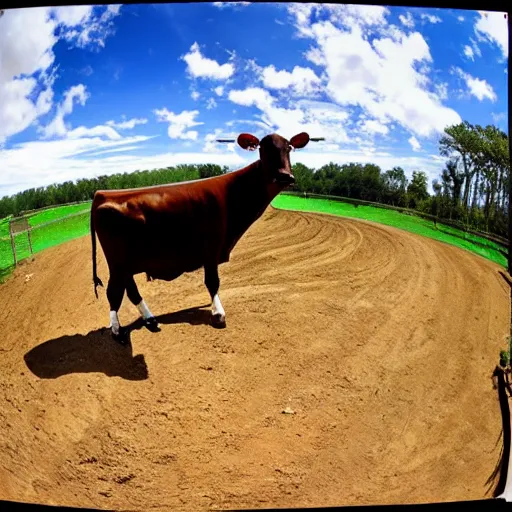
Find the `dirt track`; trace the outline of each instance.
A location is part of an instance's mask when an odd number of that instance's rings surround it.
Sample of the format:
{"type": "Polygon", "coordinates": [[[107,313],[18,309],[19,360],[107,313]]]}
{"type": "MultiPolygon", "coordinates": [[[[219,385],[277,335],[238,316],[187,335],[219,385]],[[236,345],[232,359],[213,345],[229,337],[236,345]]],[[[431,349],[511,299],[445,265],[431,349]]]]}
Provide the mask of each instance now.
{"type": "MultiPolygon", "coordinates": [[[[201,272],[183,276],[173,283],[148,282],[138,275],[141,293],[162,324],[160,334],[137,328],[132,334],[132,349],[116,345],[101,327],[108,325],[108,305],[103,288],[97,301],[92,288],[90,239],[86,237],[46,251],[16,270],[16,276],[0,288],[0,426],[0,498],[64,505],[139,510],[257,507],[323,506],[477,499],[486,496],[487,482],[500,456],[501,415],[490,377],[508,333],[509,290],[496,265],[459,249],[384,226],[333,217],[268,210],[239,242],[230,262],[221,268],[221,297],[226,312],[227,328],[219,331],[209,326],[209,300],[201,272]],[[296,414],[282,414],[288,406],[296,414]]],[[[125,298],[119,317],[124,325],[137,318],[137,311],[125,298]]],[[[100,249],[99,274],[106,285],[108,275],[100,249]]]]}

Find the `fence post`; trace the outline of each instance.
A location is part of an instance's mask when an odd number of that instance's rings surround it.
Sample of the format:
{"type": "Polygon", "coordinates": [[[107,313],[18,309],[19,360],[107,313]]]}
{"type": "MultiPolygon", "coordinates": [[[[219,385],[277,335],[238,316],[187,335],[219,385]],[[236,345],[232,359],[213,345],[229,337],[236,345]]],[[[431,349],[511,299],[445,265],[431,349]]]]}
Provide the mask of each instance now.
{"type": "Polygon", "coordinates": [[[14,261],[14,266],[18,265],[17,264],[16,249],[15,245],[15,241],[14,236],[12,230],[12,225],[10,221],[9,226],[9,231],[11,243],[11,245],[14,261]]]}
{"type": "MultiPolygon", "coordinates": [[[[31,234],[31,228],[29,223],[28,225],[27,232],[28,242],[30,254],[32,257],[33,253],[32,245],[31,241],[31,237],[30,232],[31,234]]],[[[28,219],[27,222],[28,224],[28,219]]]]}

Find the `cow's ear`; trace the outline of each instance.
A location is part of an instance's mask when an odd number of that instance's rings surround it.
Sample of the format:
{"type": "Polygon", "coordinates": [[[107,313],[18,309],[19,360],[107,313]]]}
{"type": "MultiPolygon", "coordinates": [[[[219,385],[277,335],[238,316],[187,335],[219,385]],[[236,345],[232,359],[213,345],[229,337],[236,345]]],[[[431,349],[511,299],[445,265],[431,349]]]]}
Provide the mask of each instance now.
{"type": "Polygon", "coordinates": [[[244,149],[253,151],[258,148],[259,142],[260,142],[258,138],[251,134],[247,133],[243,133],[238,136],[237,143],[244,149]]]}
{"type": "Polygon", "coordinates": [[[308,144],[310,139],[309,135],[305,132],[303,132],[294,136],[290,141],[290,145],[297,149],[303,148],[304,147],[308,144]]]}

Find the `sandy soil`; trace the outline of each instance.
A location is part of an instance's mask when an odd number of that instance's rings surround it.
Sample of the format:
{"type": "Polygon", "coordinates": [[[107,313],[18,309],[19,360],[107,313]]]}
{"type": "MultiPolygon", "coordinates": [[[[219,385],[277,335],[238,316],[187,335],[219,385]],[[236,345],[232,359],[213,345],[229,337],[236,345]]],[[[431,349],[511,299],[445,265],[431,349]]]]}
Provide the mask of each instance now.
{"type": "MultiPolygon", "coordinates": [[[[49,250],[17,269],[15,276],[0,288],[0,429],[0,499],[89,507],[141,510],[315,506],[428,502],[489,497],[487,481],[499,459],[501,424],[499,404],[490,378],[508,333],[510,290],[495,264],[462,250],[391,228],[355,220],[269,209],[237,245],[230,262],[221,267],[221,297],[227,316],[227,328],[218,331],[209,325],[209,299],[201,272],[185,275],[172,283],[148,282],[138,275],[141,293],[162,324],[159,334],[140,328],[133,331],[131,348],[116,345],[105,328],[108,324],[108,305],[103,288],[97,301],[93,293],[89,236],[49,250]]],[[[124,324],[137,320],[138,312],[125,298],[119,317],[124,324]]],[[[100,249],[99,274],[106,285],[109,275],[100,249]]]]}

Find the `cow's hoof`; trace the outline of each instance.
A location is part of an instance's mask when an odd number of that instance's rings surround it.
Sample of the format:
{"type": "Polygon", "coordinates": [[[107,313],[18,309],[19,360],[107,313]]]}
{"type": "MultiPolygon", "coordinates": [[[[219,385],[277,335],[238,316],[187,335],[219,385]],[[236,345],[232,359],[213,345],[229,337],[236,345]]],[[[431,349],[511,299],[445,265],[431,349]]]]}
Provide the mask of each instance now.
{"type": "Polygon", "coordinates": [[[225,316],[217,313],[218,314],[212,314],[211,319],[211,323],[214,327],[219,328],[224,328],[226,325],[225,316]]]}
{"type": "Polygon", "coordinates": [[[144,319],[144,324],[149,331],[154,332],[160,332],[160,330],[161,330],[155,317],[151,317],[147,319],[144,319]]]}
{"type": "Polygon", "coordinates": [[[125,329],[121,328],[119,332],[117,334],[112,331],[111,332],[113,339],[118,343],[122,345],[127,345],[129,342],[129,332],[125,329]]]}

